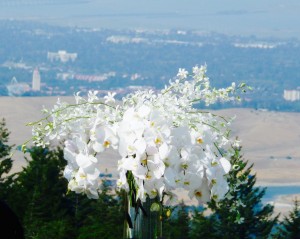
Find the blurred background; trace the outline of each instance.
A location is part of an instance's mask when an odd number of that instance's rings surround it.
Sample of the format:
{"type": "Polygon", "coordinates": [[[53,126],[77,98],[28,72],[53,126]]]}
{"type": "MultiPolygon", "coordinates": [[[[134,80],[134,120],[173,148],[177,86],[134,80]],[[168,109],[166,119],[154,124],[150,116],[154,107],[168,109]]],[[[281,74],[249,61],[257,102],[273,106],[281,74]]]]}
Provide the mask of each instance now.
{"type": "MultiPolygon", "coordinates": [[[[58,97],[72,103],[74,93],[80,91],[83,96],[90,90],[98,90],[102,96],[114,90],[119,98],[138,89],[148,89],[159,90],[177,74],[178,68],[184,68],[189,71],[196,65],[207,64],[207,74],[215,87],[225,87],[234,82],[238,84],[244,82],[254,89],[241,95],[241,102],[213,105],[208,109],[227,116],[236,116],[233,126],[233,136],[238,136],[242,142],[244,157],[254,164],[253,172],[257,174],[257,186],[268,186],[263,203],[274,203],[276,211],[285,214],[291,209],[295,196],[300,194],[300,59],[300,3],[296,0],[258,0],[248,1],[230,0],[226,1],[210,0],[165,1],[103,0],[0,0],[0,117],[6,118],[7,126],[11,133],[9,142],[18,146],[30,138],[30,128],[24,125],[40,118],[42,106],[50,107],[55,103],[58,97]]],[[[14,172],[21,171],[26,164],[23,153],[16,151],[13,157],[15,161],[13,167],[14,172]]],[[[107,167],[114,176],[117,170],[107,163],[107,167]]]]}

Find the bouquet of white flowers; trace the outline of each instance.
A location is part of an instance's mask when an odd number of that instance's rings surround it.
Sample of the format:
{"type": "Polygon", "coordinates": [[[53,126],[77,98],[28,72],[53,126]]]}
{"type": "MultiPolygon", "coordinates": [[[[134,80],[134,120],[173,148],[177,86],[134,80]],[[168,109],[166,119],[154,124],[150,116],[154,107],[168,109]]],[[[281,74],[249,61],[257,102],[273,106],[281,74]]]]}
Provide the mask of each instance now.
{"type": "Polygon", "coordinates": [[[231,167],[229,160],[231,141],[229,137],[229,122],[223,117],[197,109],[195,105],[200,102],[210,105],[218,101],[228,101],[234,99],[233,94],[237,89],[244,89],[245,83],[237,86],[233,83],[229,88],[215,89],[210,86],[210,82],[206,74],[206,66],[195,66],[190,76],[185,69],[180,69],[175,79],[170,82],[164,89],[157,93],[151,90],[145,91],[138,91],[128,95],[118,102],[114,99],[115,93],[110,93],[102,99],[97,96],[97,92],[89,92],[87,99],[78,94],[75,96],[76,104],[69,104],[58,101],[52,110],[44,110],[46,117],[36,122],[29,124],[33,126],[33,139],[36,145],[43,146],[50,144],[52,140],[64,140],[64,157],[67,162],[64,172],[65,178],[69,181],[68,188],[77,193],[84,193],[90,198],[97,199],[101,181],[99,176],[103,166],[100,161],[103,154],[109,147],[116,150],[120,156],[115,162],[119,175],[117,182],[117,189],[126,191],[130,195],[134,194],[134,200],[143,203],[148,198],[157,198],[161,201],[172,200],[176,197],[176,189],[181,188],[185,189],[191,198],[195,198],[201,203],[206,203],[212,199],[217,200],[222,199],[228,190],[226,175],[231,167]]]}

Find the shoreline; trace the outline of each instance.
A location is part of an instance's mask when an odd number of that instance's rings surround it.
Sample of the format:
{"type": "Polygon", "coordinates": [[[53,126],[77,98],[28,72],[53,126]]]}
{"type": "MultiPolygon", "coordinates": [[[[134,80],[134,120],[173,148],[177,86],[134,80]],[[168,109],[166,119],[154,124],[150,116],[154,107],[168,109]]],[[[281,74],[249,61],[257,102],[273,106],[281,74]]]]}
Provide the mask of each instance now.
{"type": "Polygon", "coordinates": [[[254,185],[257,187],[300,187],[300,182],[295,182],[279,183],[263,182],[258,182],[254,185]]]}

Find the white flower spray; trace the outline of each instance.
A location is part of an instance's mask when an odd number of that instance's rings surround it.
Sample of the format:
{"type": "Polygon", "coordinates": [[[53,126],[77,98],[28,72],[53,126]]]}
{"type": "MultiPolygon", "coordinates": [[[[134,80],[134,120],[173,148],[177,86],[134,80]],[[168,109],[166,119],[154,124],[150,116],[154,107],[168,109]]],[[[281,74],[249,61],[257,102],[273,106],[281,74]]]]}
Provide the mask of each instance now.
{"type": "Polygon", "coordinates": [[[245,90],[245,83],[237,87],[234,83],[229,87],[224,89],[217,89],[211,88],[209,79],[206,75],[206,66],[194,66],[191,76],[185,69],[180,69],[175,79],[159,93],[152,91],[139,91],[125,96],[119,104],[114,99],[115,93],[110,93],[102,99],[97,96],[97,92],[90,92],[87,98],[83,98],[78,93],[75,97],[76,104],[69,104],[58,101],[51,111],[44,109],[45,118],[29,124],[33,127],[33,141],[38,146],[46,146],[55,140],[64,141],[64,157],[67,162],[64,172],[65,178],[69,181],[68,189],[80,193],[84,193],[90,198],[98,198],[98,193],[101,181],[99,176],[103,166],[100,160],[106,150],[110,148],[119,152],[119,157],[115,163],[119,173],[117,184],[118,189],[123,189],[129,193],[133,190],[135,191],[135,199],[144,202],[147,197],[173,200],[176,195],[176,189],[181,188],[185,189],[191,198],[195,198],[201,203],[206,203],[212,199],[217,200],[222,199],[228,190],[226,175],[231,168],[229,160],[230,154],[228,150],[232,142],[229,137],[229,128],[230,122],[224,118],[195,108],[195,104],[203,102],[207,105],[220,101],[229,101],[235,99],[232,95],[238,90],[245,90]]]}

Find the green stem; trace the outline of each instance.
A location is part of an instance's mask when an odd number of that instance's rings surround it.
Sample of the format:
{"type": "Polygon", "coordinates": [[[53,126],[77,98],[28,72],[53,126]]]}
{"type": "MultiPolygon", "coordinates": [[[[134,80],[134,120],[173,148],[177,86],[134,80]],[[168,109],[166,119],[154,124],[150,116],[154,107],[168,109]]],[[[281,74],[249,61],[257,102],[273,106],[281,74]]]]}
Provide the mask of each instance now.
{"type": "Polygon", "coordinates": [[[130,239],[130,230],[129,225],[127,221],[127,216],[129,212],[130,208],[128,197],[128,194],[123,190],[122,194],[124,202],[124,218],[123,235],[123,239],[130,239]]]}
{"type": "Polygon", "coordinates": [[[31,122],[25,125],[30,126],[35,125],[45,120],[48,120],[49,117],[52,116],[52,115],[65,110],[71,107],[75,107],[88,104],[93,105],[104,105],[111,108],[115,109],[115,107],[102,102],[82,102],[84,103],[74,104],[70,104],[64,107],[50,113],[46,116],[37,121],[33,122],[31,122]]]}

